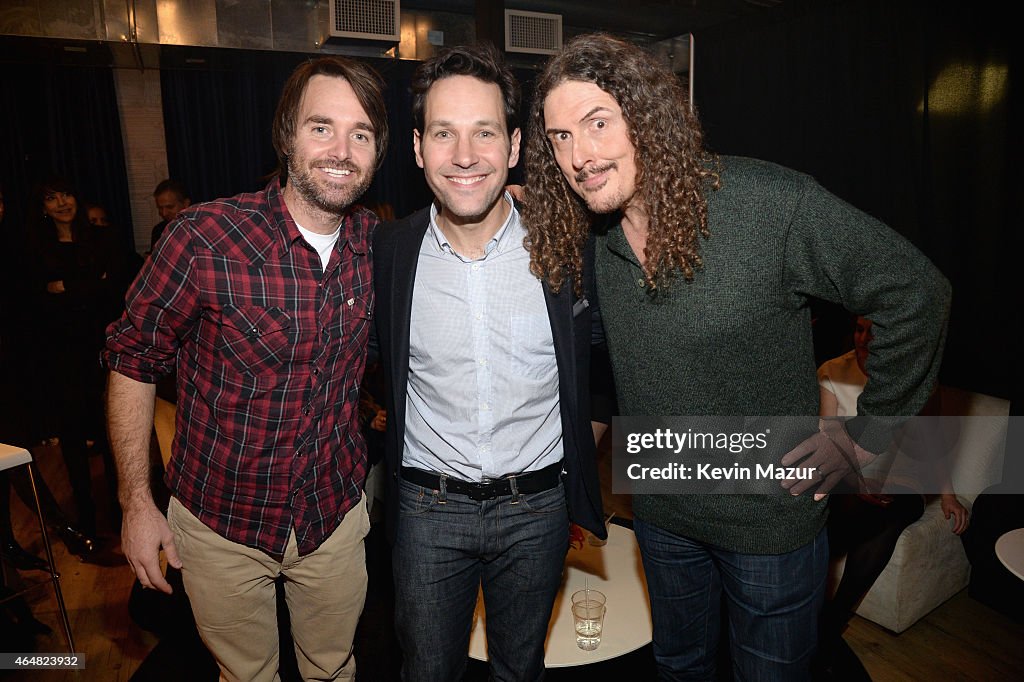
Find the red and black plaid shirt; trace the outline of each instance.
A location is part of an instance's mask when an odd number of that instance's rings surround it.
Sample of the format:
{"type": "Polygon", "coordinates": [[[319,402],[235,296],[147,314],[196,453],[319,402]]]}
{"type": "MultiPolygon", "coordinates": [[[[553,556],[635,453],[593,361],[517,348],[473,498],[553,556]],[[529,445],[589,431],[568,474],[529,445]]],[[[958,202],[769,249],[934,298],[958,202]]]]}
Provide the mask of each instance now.
{"type": "Polygon", "coordinates": [[[346,217],[325,273],[315,250],[302,238],[283,201],[276,179],[262,192],[213,201],[187,210],[165,233],[130,290],[126,314],[108,328],[105,360],[109,368],[137,381],[154,382],[177,368],[178,417],[167,481],[174,495],[200,520],[227,539],[281,557],[293,527],[301,556],[312,552],[336,529],[345,513],[360,500],[366,472],[366,449],[359,427],[357,409],[373,301],[370,235],[378,219],[363,208],[346,217]]]}

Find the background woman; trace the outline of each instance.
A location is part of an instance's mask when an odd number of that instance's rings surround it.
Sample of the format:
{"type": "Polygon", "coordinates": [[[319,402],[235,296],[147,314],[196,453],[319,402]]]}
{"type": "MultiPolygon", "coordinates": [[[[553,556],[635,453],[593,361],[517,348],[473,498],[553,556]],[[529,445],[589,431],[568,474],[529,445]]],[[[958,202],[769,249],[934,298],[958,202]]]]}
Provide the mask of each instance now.
{"type": "Polygon", "coordinates": [[[87,535],[96,537],[96,509],[91,490],[87,438],[100,427],[95,423],[102,412],[102,374],[98,359],[103,337],[103,319],[109,296],[109,267],[100,241],[96,237],[71,185],[62,179],[52,179],[39,186],[28,214],[37,220],[30,232],[30,283],[36,303],[30,314],[31,327],[38,333],[36,344],[38,376],[37,409],[48,435],[56,432],[68,472],[80,528],[87,535]]]}

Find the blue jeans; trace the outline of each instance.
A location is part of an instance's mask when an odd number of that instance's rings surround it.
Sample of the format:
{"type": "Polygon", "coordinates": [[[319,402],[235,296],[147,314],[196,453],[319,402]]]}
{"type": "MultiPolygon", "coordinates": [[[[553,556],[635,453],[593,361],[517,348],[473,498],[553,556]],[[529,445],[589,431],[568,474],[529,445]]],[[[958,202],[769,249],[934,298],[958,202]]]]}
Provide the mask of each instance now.
{"type": "Polygon", "coordinates": [[[809,680],[809,665],[817,645],[817,623],[824,599],[828,558],[827,535],[823,529],[811,543],[782,555],[758,555],[727,551],[682,537],[636,519],[635,530],[647,579],[653,619],[653,649],[661,680],[706,680],[714,678],[723,598],[726,606],[734,678],[738,680],[809,680]]]}
{"type": "Polygon", "coordinates": [[[401,480],[399,504],[400,516],[392,555],[396,597],[396,629],[403,654],[402,679],[406,681],[441,682],[460,680],[465,670],[474,610],[481,582],[485,601],[487,640],[492,680],[523,682],[544,678],[544,644],[554,600],[559,589],[568,543],[569,523],[563,484],[546,491],[477,502],[463,495],[439,492],[401,480]]]}

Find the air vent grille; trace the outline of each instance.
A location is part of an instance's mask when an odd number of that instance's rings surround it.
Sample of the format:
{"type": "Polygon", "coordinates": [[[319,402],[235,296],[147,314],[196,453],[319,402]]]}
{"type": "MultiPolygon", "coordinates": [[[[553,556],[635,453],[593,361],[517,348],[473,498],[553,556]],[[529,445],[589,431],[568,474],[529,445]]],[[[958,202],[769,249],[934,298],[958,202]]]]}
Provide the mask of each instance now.
{"type": "Polygon", "coordinates": [[[505,10],[505,48],[507,52],[553,55],[558,53],[562,46],[562,15],[514,10],[505,10]]]}
{"type": "Polygon", "coordinates": [[[358,38],[398,41],[400,37],[400,0],[330,0],[331,37],[358,38]]]}

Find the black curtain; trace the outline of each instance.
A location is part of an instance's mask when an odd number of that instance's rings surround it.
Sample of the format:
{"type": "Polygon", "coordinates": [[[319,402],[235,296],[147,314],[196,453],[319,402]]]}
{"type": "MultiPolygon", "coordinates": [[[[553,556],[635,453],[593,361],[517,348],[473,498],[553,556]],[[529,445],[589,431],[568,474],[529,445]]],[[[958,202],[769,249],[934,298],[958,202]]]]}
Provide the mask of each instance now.
{"type": "Polygon", "coordinates": [[[295,54],[254,52],[166,46],[161,50],[161,88],[169,175],[187,185],[194,203],[261,189],[263,178],[276,169],[276,158],[271,142],[271,124],[281,86],[290,71],[304,57],[295,54]]]}
{"type": "Polygon", "coordinates": [[[392,205],[396,217],[404,217],[428,204],[433,196],[424,179],[423,172],[416,164],[414,156],[411,81],[418,62],[394,60],[369,60],[370,65],[378,71],[387,83],[384,95],[390,129],[388,152],[367,194],[368,199],[392,205]]]}
{"type": "Polygon", "coordinates": [[[695,99],[711,148],[720,153],[758,157],[810,173],[835,194],[883,220],[910,239],[935,262],[954,285],[954,302],[942,376],[943,382],[1006,397],[1013,392],[1014,334],[1020,286],[1011,275],[1011,214],[1010,160],[1020,155],[1020,134],[1010,123],[1021,120],[1019,102],[1012,93],[1009,16],[996,2],[849,0],[793,4],[769,18],[717,26],[696,34],[695,99]]]}
{"type": "Polygon", "coordinates": [[[106,207],[128,247],[133,245],[129,195],[119,114],[110,55],[104,44],[83,44],[9,37],[0,39],[0,154],[0,182],[3,186],[8,215],[5,226],[9,229],[24,225],[25,211],[40,211],[41,207],[27,204],[34,185],[52,174],[64,177],[79,191],[82,200],[96,202],[106,207]]]}
{"type": "MultiPolygon", "coordinates": [[[[185,182],[196,202],[260,189],[278,163],[271,142],[272,117],[285,81],[298,64],[311,56],[291,53],[211,50],[167,47],[162,52],[161,84],[170,176],[185,182]]],[[[364,59],[384,77],[387,87],[384,94],[391,131],[387,154],[363,200],[390,203],[400,217],[429,202],[430,195],[412,153],[410,78],[416,63],[378,59],[364,59]]]]}
{"type": "MultiPolygon", "coordinates": [[[[303,60],[313,58],[304,54],[167,47],[161,53],[161,83],[170,176],[184,182],[197,202],[259,189],[278,163],[271,142],[272,119],[283,85],[294,68],[303,60]]],[[[363,200],[365,203],[389,203],[399,218],[427,205],[433,198],[413,155],[411,79],[418,62],[398,60],[363,58],[386,82],[384,96],[390,129],[387,154],[363,200]]],[[[527,111],[534,72],[526,69],[515,72],[524,84],[523,112],[527,111]]],[[[510,175],[510,181],[522,182],[522,161],[510,175]]]]}

